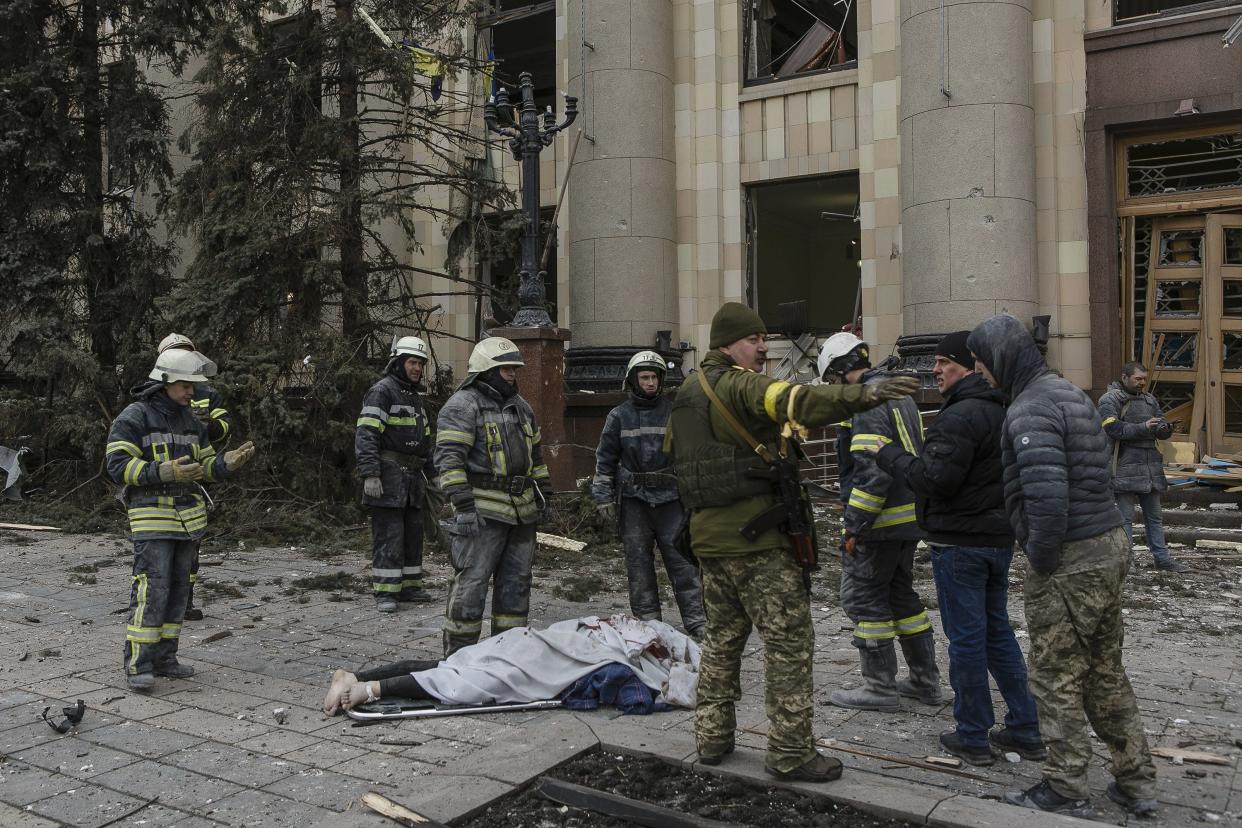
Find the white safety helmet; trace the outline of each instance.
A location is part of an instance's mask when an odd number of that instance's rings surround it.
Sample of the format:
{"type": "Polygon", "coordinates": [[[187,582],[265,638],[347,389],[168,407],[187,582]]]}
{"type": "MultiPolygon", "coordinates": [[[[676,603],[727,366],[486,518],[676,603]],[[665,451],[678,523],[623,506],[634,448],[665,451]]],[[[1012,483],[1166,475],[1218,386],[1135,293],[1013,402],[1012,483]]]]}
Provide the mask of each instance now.
{"type": "Polygon", "coordinates": [[[817,362],[819,377],[825,380],[830,373],[843,375],[851,370],[861,362],[869,361],[869,349],[867,344],[853,333],[839,332],[831,336],[820,346],[817,362]],[[854,355],[852,360],[843,359],[854,355]]]}
{"type": "MultiPolygon", "coordinates": [[[[622,385],[623,390],[631,386],[631,380],[638,370],[654,370],[658,375],[662,387],[668,367],[666,361],[656,352],[649,350],[643,350],[633,355],[628,363],[622,385]]],[[[637,382],[633,386],[637,391],[637,382]]]]}
{"type": "Polygon", "coordinates": [[[422,339],[416,336],[404,336],[394,342],[390,353],[391,357],[413,356],[420,358],[426,362],[430,360],[430,354],[426,344],[422,339]]]}
{"type": "Polygon", "coordinates": [[[519,349],[513,342],[506,338],[500,337],[489,337],[478,342],[472,351],[468,361],[467,372],[471,374],[479,374],[492,368],[505,366],[510,367],[524,366],[524,362],[519,349]]]}
{"type": "Polygon", "coordinates": [[[170,349],[182,349],[192,351],[196,350],[194,344],[188,337],[178,333],[171,333],[161,340],[158,347],[158,352],[162,353],[170,349]]]}
{"type": "Polygon", "coordinates": [[[191,350],[186,350],[174,347],[159,354],[149,378],[167,384],[179,381],[196,382],[205,382],[217,372],[216,365],[201,353],[191,350]]]}

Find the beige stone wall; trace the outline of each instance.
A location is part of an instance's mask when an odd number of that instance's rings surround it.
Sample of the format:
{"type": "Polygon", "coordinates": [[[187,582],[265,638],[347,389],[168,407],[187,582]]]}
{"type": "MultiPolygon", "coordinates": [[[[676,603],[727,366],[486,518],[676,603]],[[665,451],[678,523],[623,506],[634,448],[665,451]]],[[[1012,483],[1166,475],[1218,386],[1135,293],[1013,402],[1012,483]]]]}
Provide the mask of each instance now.
{"type": "Polygon", "coordinates": [[[1041,313],[1053,316],[1048,361],[1081,387],[1091,387],[1091,335],[1089,307],[1085,153],[1082,140],[1086,93],[1084,34],[1089,14],[1092,26],[1111,25],[1111,7],[1106,0],[1033,0],[1033,82],[1035,103],[1037,264],[1041,313]]]}
{"type": "MultiPolygon", "coordinates": [[[[722,302],[744,298],[744,247],[743,186],[769,181],[858,170],[860,189],[864,333],[880,354],[887,354],[903,331],[901,189],[902,142],[899,133],[901,94],[898,0],[857,1],[859,68],[742,89],[740,65],[740,10],[737,0],[673,0],[673,67],[676,248],[680,337],[696,347],[687,362],[692,367],[706,348],[711,316],[722,302]]],[[[1040,311],[1054,316],[1050,360],[1078,384],[1090,385],[1090,341],[1086,267],[1085,166],[1081,138],[1085,93],[1083,29],[1110,25],[1108,0],[1033,0],[1034,22],[1032,41],[1036,159],[1036,237],[1040,311]]],[[[421,287],[443,293],[437,323],[445,333],[469,338],[473,327],[473,306],[468,297],[447,296],[457,288],[444,280],[425,278],[421,287]]],[[[560,219],[558,304],[561,324],[572,327],[566,228],[575,205],[568,198],[560,219]]],[[[578,76],[579,44],[569,42],[565,0],[557,0],[559,88],[578,76]]],[[[565,179],[570,133],[544,153],[542,178],[544,204],[553,204],[558,183],[565,179]]],[[[435,271],[443,268],[447,232],[430,221],[419,225],[423,250],[414,263],[435,271]]],[[[516,187],[517,165],[497,143],[491,162],[516,187]]],[[[441,343],[461,373],[469,345],[441,343]]]]}

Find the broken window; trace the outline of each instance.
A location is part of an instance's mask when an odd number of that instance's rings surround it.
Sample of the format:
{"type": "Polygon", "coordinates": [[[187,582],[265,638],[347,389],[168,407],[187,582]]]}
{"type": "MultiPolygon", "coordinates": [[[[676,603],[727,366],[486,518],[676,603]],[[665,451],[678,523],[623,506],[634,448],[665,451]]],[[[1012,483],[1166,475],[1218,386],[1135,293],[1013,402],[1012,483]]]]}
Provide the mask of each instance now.
{"type": "Polygon", "coordinates": [[[861,249],[858,213],[858,175],[846,174],[751,186],[746,192],[747,264],[746,296],[771,330],[783,332],[789,315],[780,309],[783,304],[806,299],[806,329],[815,333],[834,333],[857,318],[861,296],[859,285],[861,249]]]}
{"type": "Polygon", "coordinates": [[[782,79],[803,74],[830,70],[857,63],[857,32],[854,0],[743,0],[742,43],[745,82],[752,83],[782,79]]]}
{"type": "Polygon", "coordinates": [[[1196,364],[1196,356],[1198,341],[1198,332],[1164,332],[1160,333],[1152,332],[1153,357],[1154,369],[1194,369],[1196,364]]]}
{"type": "Polygon", "coordinates": [[[1222,133],[1213,135],[1180,138],[1131,145],[1126,148],[1127,196],[1132,197],[1157,196],[1171,193],[1192,192],[1242,187],[1242,133],[1222,133]]]}
{"type": "Polygon", "coordinates": [[[1195,382],[1169,382],[1165,381],[1154,385],[1151,392],[1157,398],[1160,408],[1167,420],[1173,424],[1175,432],[1182,434],[1188,433],[1193,406],[1195,389],[1195,382]]]}
{"type": "Polygon", "coordinates": [[[555,0],[536,2],[529,0],[488,0],[486,14],[477,21],[484,42],[487,59],[495,62],[494,87],[509,89],[511,101],[521,101],[515,93],[521,72],[530,72],[534,85],[534,100],[540,112],[550,106],[558,110],[556,98],[556,43],[555,0]]]}
{"type": "Polygon", "coordinates": [[[1152,238],[1152,218],[1140,215],[1135,221],[1133,266],[1134,270],[1133,303],[1133,326],[1134,334],[1132,359],[1141,359],[1144,352],[1143,344],[1146,325],[1147,288],[1150,266],[1150,258],[1152,238]]]}
{"type": "Polygon", "coordinates": [[[1223,316],[1230,317],[1242,317],[1242,280],[1232,279],[1225,279],[1223,283],[1223,316]]]}
{"type": "Polygon", "coordinates": [[[1234,1],[1213,3],[1205,3],[1201,0],[1114,0],[1114,23],[1132,22],[1139,19],[1170,13],[1176,13],[1182,10],[1198,10],[1205,7],[1232,5],[1234,1]]]}

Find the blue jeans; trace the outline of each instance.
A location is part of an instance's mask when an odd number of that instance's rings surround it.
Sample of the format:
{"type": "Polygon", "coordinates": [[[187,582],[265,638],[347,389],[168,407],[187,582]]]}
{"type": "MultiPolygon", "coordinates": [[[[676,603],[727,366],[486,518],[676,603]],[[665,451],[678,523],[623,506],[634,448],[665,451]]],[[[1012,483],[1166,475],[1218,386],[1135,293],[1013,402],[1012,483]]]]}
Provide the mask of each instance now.
{"type": "Polygon", "coordinates": [[[1029,689],[1027,669],[1010,623],[1007,610],[1008,574],[1013,553],[1012,548],[932,546],[932,563],[943,628],[948,641],[950,682],[955,692],[954,707],[957,734],[963,744],[982,747],[988,745],[988,733],[995,722],[988,676],[990,672],[1008,707],[1005,724],[1015,738],[1024,742],[1037,742],[1040,738],[1035,702],[1029,689]]]}
{"type": "Polygon", "coordinates": [[[1115,492],[1115,499],[1122,516],[1127,539],[1132,547],[1133,539],[1134,506],[1136,498],[1142,508],[1148,544],[1154,559],[1158,563],[1166,562],[1171,558],[1165,539],[1163,529],[1160,492],[1143,493],[1115,492]]]}

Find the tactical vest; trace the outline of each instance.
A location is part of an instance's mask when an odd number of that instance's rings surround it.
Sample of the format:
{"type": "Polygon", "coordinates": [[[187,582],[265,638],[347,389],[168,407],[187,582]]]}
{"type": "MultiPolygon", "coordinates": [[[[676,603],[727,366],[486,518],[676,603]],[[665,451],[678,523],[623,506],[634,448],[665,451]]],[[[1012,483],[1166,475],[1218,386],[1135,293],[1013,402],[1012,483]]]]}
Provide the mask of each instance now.
{"type": "MultiPolygon", "coordinates": [[[[774,493],[769,481],[750,477],[750,470],[765,471],[766,465],[752,450],[723,442],[715,437],[710,415],[711,401],[700,388],[698,382],[687,379],[678,390],[670,418],[673,435],[674,462],[680,496],[686,507],[692,509],[727,506],[741,500],[774,493]]],[[[721,371],[708,378],[714,388],[725,372],[721,371]]]]}

